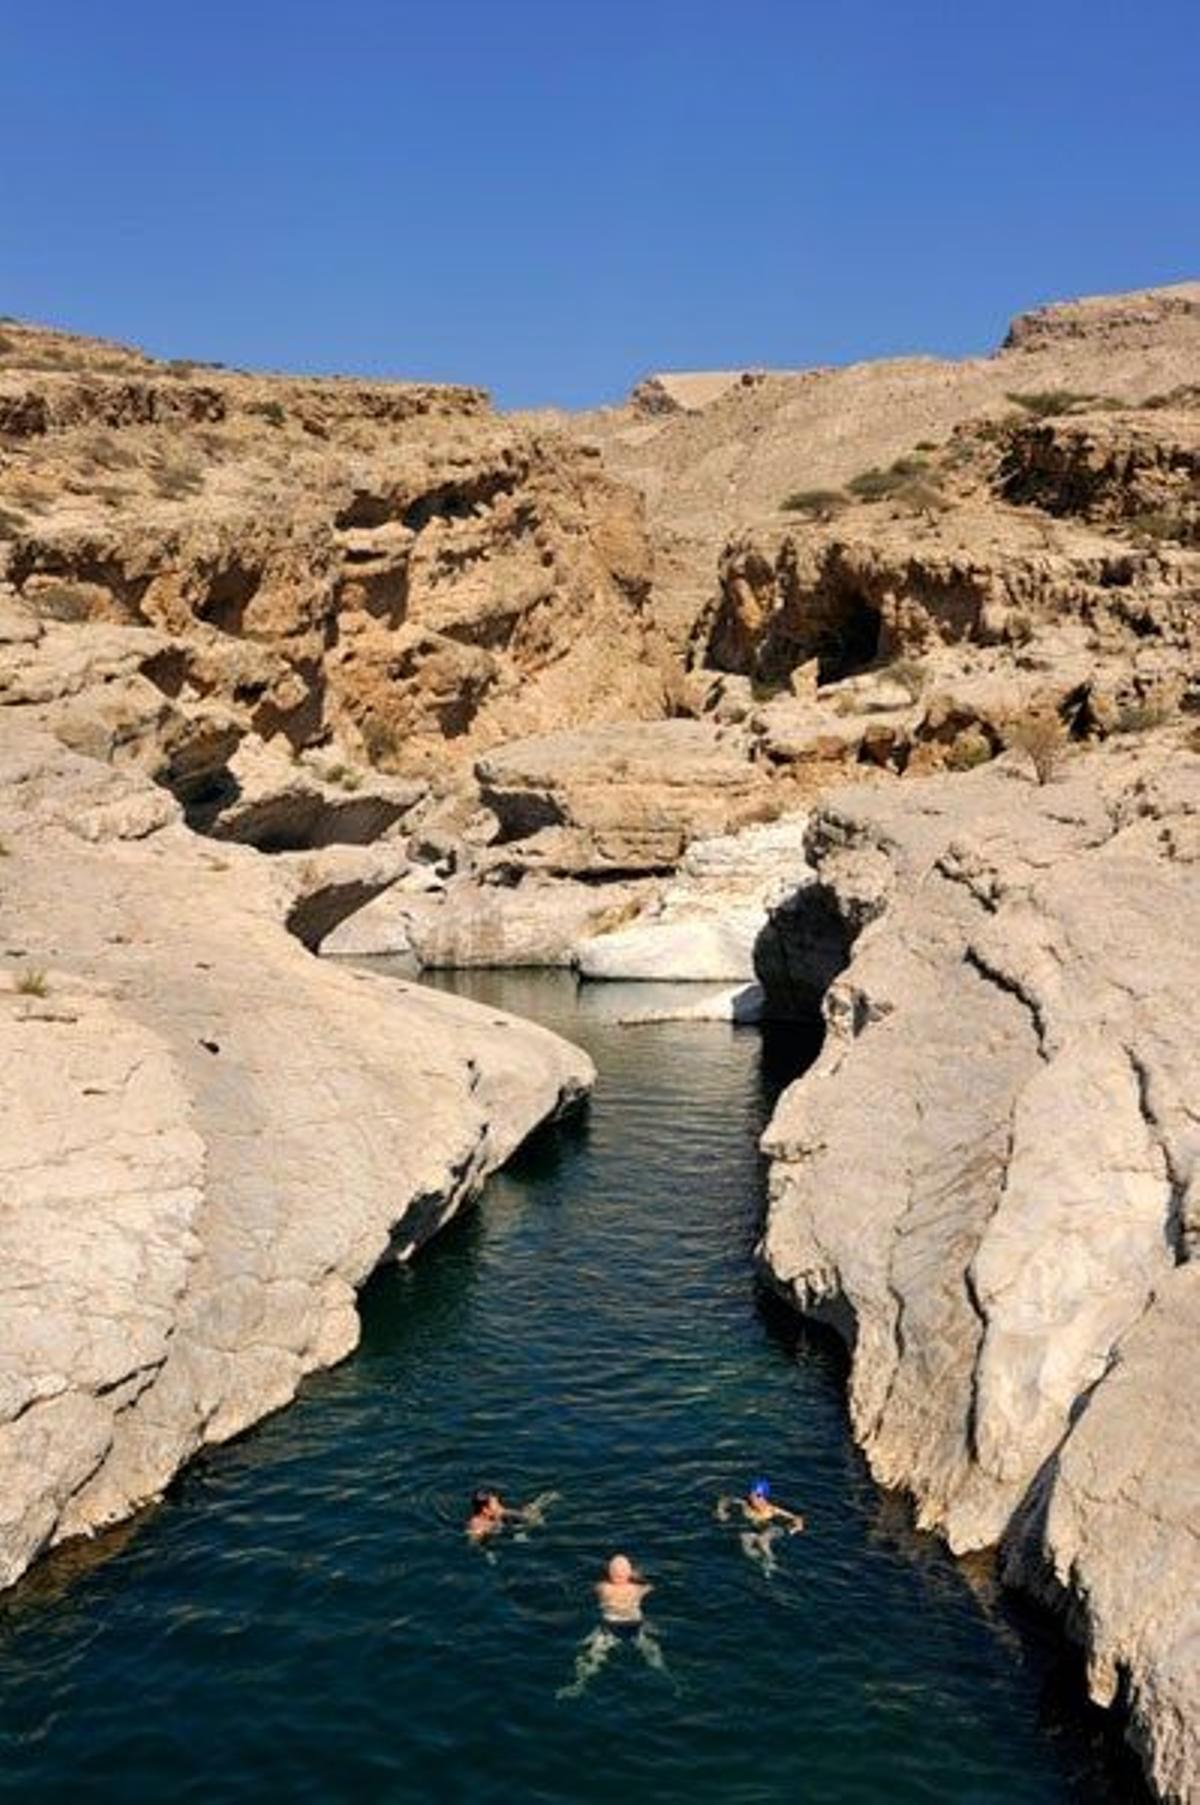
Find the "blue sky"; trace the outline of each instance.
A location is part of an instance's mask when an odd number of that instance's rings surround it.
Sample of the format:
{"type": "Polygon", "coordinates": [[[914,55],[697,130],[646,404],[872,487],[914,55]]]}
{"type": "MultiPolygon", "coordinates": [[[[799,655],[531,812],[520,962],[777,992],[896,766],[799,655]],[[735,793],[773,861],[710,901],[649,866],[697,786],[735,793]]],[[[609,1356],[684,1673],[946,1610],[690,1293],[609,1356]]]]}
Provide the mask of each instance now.
{"type": "Polygon", "coordinates": [[[780,0],[391,0],[70,0],[0,0],[5,103],[0,111],[0,311],[136,341],[156,353],[263,367],[420,375],[485,383],[503,405],[610,400],[652,368],[795,366],[920,349],[957,353],[990,347],[1015,309],[1046,299],[1200,275],[1200,0],[864,0],[842,5],[780,0]]]}

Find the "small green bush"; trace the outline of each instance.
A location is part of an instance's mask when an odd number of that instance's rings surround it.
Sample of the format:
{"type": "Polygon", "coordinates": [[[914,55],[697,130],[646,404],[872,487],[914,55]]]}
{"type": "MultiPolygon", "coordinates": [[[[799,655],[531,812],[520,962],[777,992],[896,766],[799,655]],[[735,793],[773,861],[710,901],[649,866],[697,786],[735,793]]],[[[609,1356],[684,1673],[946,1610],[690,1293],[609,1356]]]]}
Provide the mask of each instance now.
{"type": "Polygon", "coordinates": [[[15,987],[18,994],[39,997],[46,996],[48,989],[47,973],[42,969],[29,967],[18,974],[15,987]]]}
{"type": "Polygon", "coordinates": [[[907,455],[895,459],[890,467],[890,474],[907,479],[920,476],[926,473],[929,468],[928,459],[919,456],[907,455]]]}
{"type": "Polygon", "coordinates": [[[847,504],[847,496],[840,490],[816,488],[791,492],[780,504],[783,510],[801,512],[816,517],[829,517],[847,504]]]}
{"type": "Polygon", "coordinates": [[[1117,734],[1134,734],[1149,731],[1165,723],[1169,717],[1169,712],[1163,705],[1142,701],[1127,704],[1119,710],[1112,731],[1117,734]]]}
{"type": "Polygon", "coordinates": [[[1006,398],[1032,416],[1039,418],[1047,418],[1075,412],[1096,399],[1088,393],[1063,388],[1021,392],[1007,392],[1006,398]]]}
{"type": "Polygon", "coordinates": [[[285,422],[285,411],[279,402],[272,400],[261,402],[252,402],[247,405],[246,412],[261,418],[275,427],[282,427],[285,422]]]}
{"type": "Polygon", "coordinates": [[[875,468],[861,472],[849,481],[847,487],[852,494],[864,501],[875,501],[887,498],[903,485],[905,478],[892,470],[885,471],[875,468]]]}
{"type": "Polygon", "coordinates": [[[994,755],[992,745],[985,733],[979,728],[968,728],[957,735],[947,750],[945,761],[947,768],[955,772],[967,771],[990,761],[994,755]]]}
{"type": "Polygon", "coordinates": [[[1186,543],[1197,533],[1197,523],[1189,521],[1186,516],[1165,510],[1156,510],[1133,515],[1126,522],[1127,529],[1136,537],[1155,542],[1171,542],[1186,543]]]}

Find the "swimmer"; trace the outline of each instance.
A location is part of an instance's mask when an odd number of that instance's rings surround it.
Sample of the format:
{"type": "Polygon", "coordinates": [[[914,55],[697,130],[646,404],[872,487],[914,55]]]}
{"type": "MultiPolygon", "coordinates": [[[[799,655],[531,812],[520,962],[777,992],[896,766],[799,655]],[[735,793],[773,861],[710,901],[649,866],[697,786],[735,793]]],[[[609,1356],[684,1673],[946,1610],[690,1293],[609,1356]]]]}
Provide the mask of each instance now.
{"type": "Polygon", "coordinates": [[[718,1499],[716,1513],[720,1522],[728,1521],[731,1508],[738,1508],[750,1528],[743,1531],[739,1539],[744,1553],[759,1566],[768,1577],[776,1571],[774,1544],[782,1532],[792,1535],[802,1533],[805,1527],[804,1518],[798,1513],[771,1501],[769,1481],[757,1478],[745,1495],[734,1500],[724,1496],[718,1499]]]}
{"type": "Polygon", "coordinates": [[[661,1647],[644,1620],[642,1609],[644,1599],[653,1588],[634,1568],[628,1557],[618,1554],[609,1559],[604,1576],[593,1586],[602,1620],[583,1641],[576,1658],[573,1682],[557,1693],[559,1699],[580,1697],[612,1653],[623,1642],[631,1642],[648,1666],[660,1672],[666,1673],[661,1647]]]}
{"type": "Polygon", "coordinates": [[[652,1585],[637,1574],[628,1558],[621,1553],[610,1558],[604,1577],[595,1584],[595,1590],[602,1618],[607,1624],[623,1629],[639,1627],[642,1623],[642,1601],[652,1589],[652,1585]]]}
{"type": "Polygon", "coordinates": [[[561,1495],[551,1490],[540,1494],[524,1506],[508,1506],[497,1491],[480,1488],[474,1493],[471,1500],[470,1514],[466,1527],[466,1535],[477,1544],[494,1536],[508,1524],[524,1526],[540,1526],[544,1524],[546,1508],[561,1495]]]}

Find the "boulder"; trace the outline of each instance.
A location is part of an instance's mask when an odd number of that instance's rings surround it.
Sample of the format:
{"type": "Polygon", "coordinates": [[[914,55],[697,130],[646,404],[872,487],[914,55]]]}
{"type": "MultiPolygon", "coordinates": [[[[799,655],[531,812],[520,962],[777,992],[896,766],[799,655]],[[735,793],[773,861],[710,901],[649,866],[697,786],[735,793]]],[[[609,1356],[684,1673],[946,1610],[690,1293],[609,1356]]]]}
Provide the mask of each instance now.
{"type": "Polygon", "coordinates": [[[739,833],[695,842],[688,848],[675,878],[630,921],[579,943],[576,960],[582,976],[593,979],[678,980],[712,983],[754,978],[756,941],[767,923],[770,908],[777,898],[795,889],[806,869],[803,848],[804,816],[794,816],[778,822],[744,828],[739,833]]]}

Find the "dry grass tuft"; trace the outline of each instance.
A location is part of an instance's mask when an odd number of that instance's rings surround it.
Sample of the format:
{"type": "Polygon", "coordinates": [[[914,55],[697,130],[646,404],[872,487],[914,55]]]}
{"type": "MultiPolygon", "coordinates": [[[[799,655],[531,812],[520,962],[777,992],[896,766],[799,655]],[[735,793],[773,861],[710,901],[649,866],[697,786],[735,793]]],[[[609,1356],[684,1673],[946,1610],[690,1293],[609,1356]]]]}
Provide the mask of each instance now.
{"type": "Polygon", "coordinates": [[[1021,751],[1029,758],[1039,785],[1048,784],[1060,771],[1067,747],[1067,735],[1062,722],[1055,713],[1032,713],[1009,722],[1005,734],[1005,744],[1009,749],[1021,751]]]}

